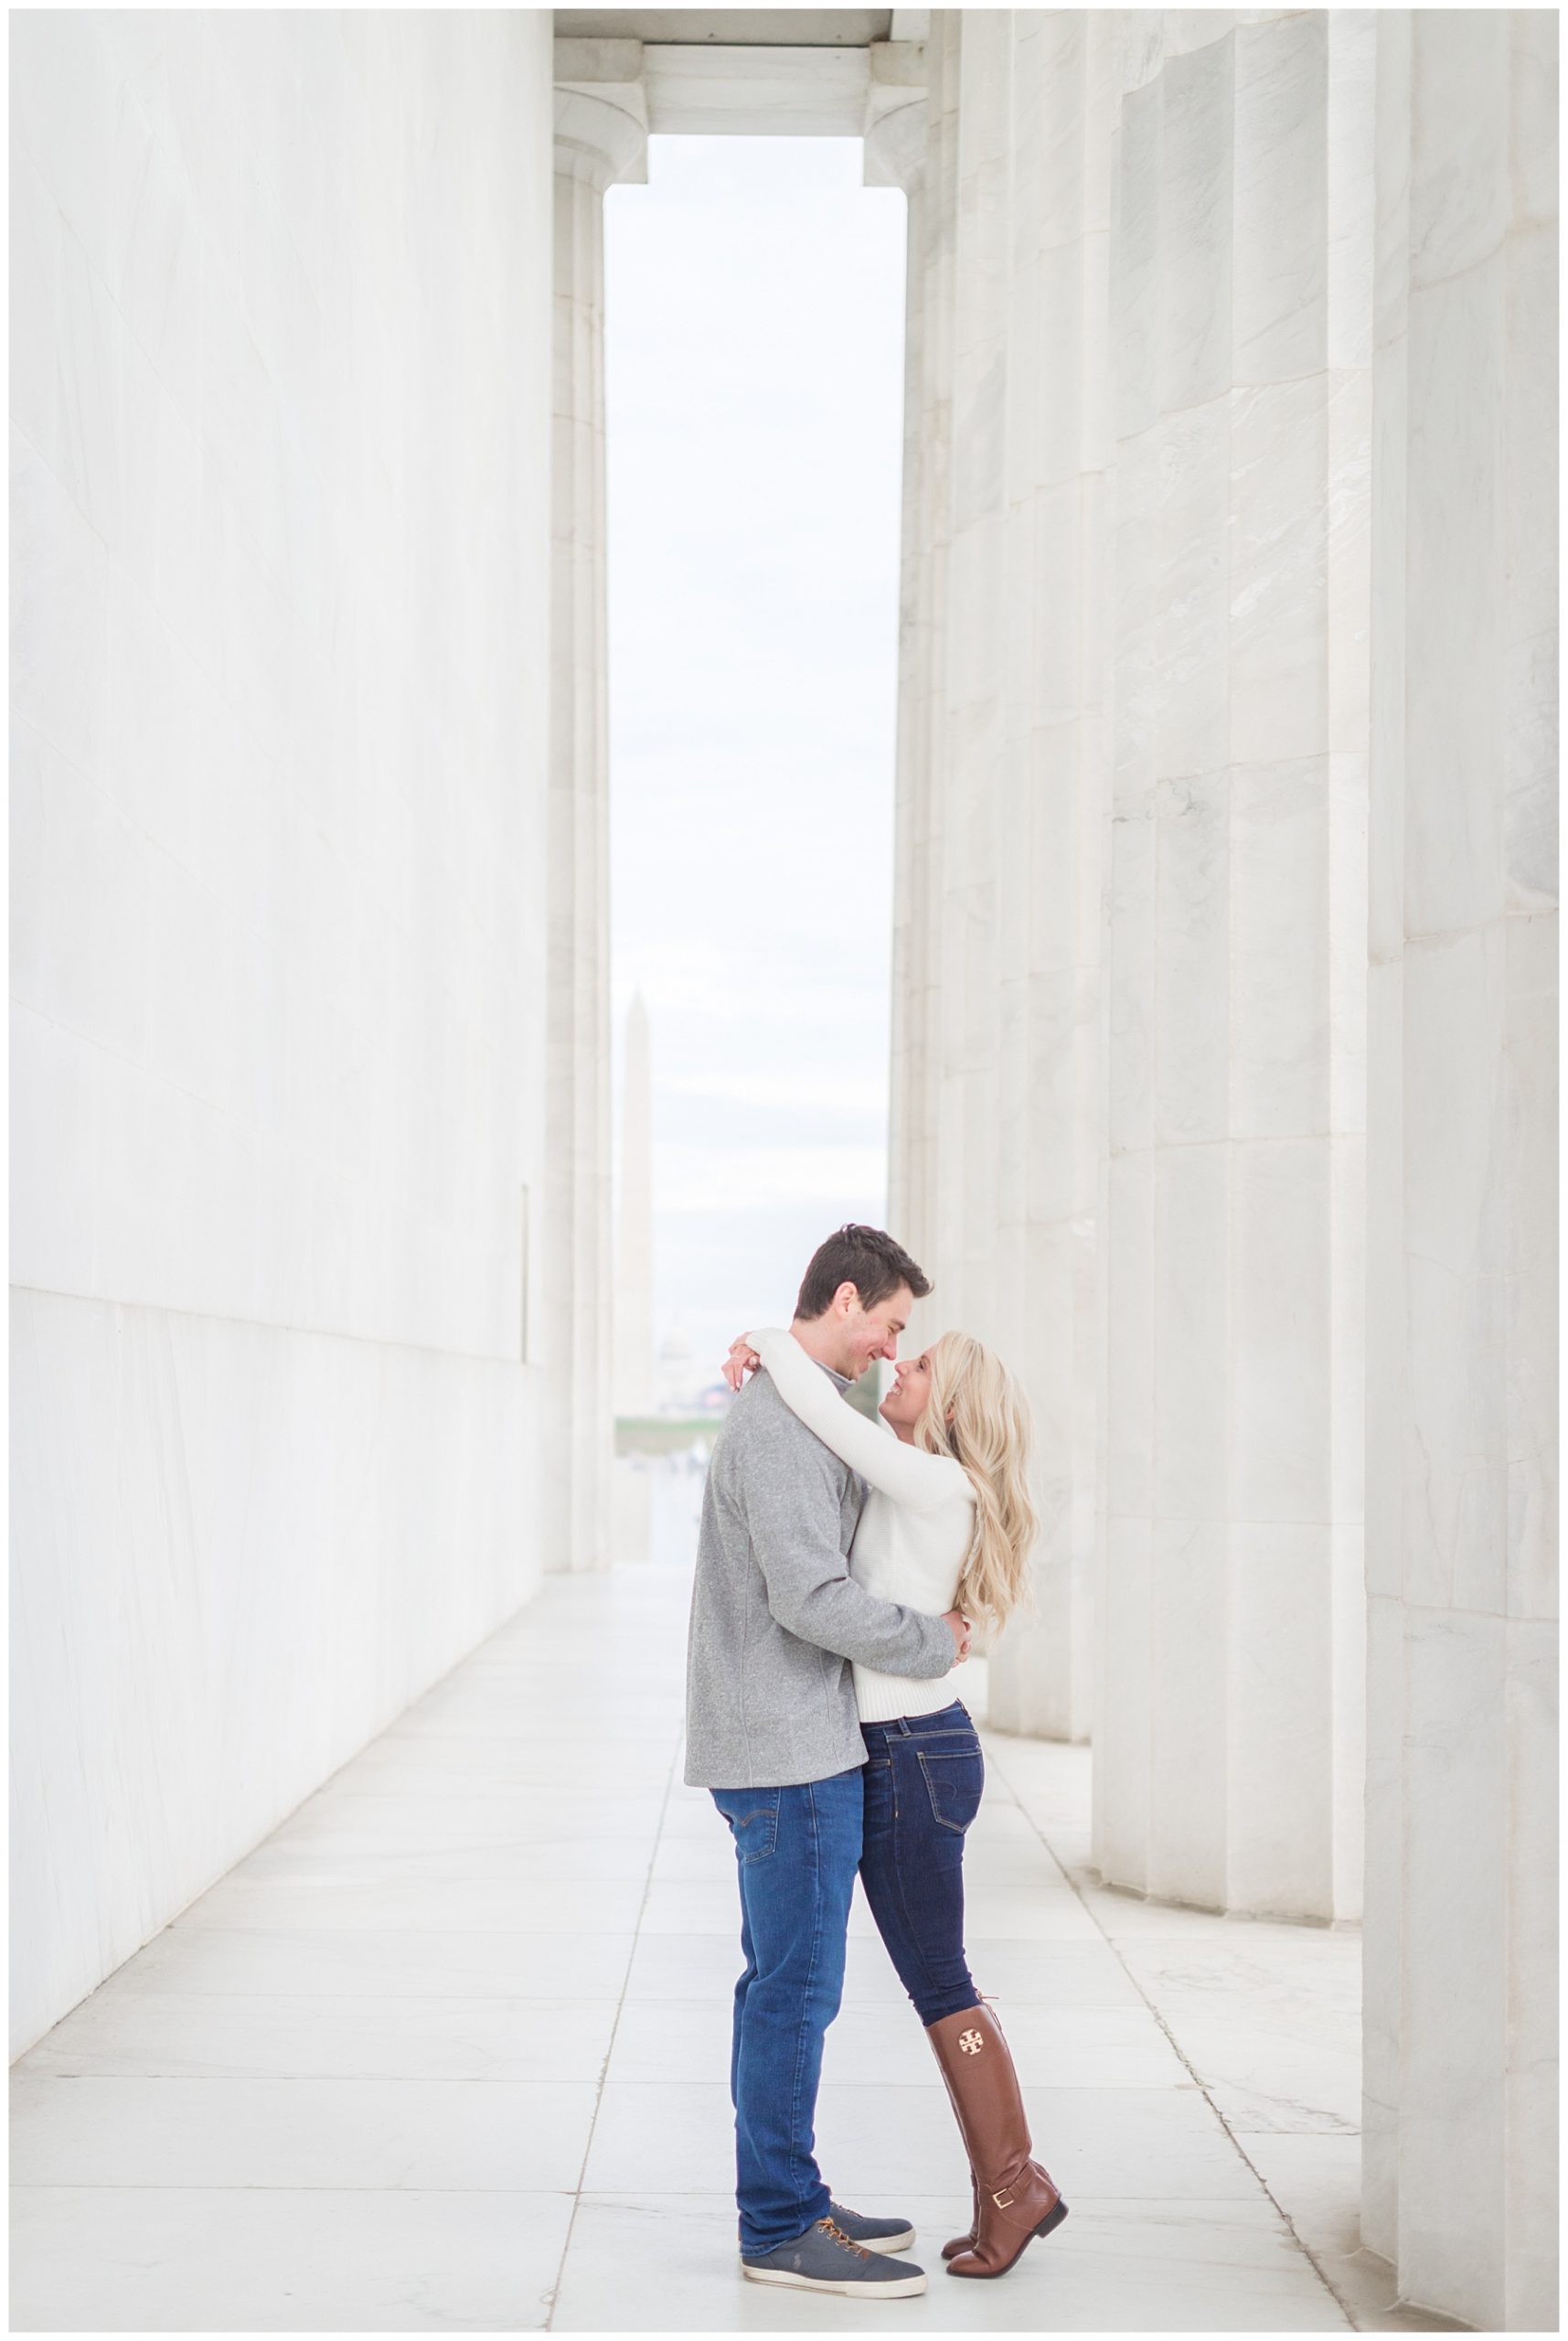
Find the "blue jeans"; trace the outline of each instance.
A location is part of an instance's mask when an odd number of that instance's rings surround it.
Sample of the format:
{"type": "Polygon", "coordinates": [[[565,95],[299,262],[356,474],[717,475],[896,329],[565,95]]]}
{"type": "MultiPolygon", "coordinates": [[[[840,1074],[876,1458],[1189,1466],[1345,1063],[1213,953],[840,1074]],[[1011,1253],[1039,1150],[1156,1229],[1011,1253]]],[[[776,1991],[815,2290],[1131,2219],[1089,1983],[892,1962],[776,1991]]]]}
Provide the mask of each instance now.
{"type": "Polygon", "coordinates": [[[980,2003],[965,1954],[963,1865],[965,1833],[978,1809],[984,1784],[984,1761],[977,1733],[961,1700],[938,1712],[861,1725],[866,1746],[864,1832],[860,1875],[873,1916],[891,1961],[924,2026],[980,2003]]]}
{"type": "Polygon", "coordinates": [[[735,1987],[731,2081],[736,2116],[737,2191],[742,2253],[765,2253],[801,2236],[828,2211],[831,2198],[814,2157],[814,2116],[826,2028],[839,2008],[844,1977],[847,1925],[862,1836],[862,1773],[858,1766],[822,1781],[783,1787],[710,1791],[734,1838],[741,1906],[744,1971],[735,1987]]]}

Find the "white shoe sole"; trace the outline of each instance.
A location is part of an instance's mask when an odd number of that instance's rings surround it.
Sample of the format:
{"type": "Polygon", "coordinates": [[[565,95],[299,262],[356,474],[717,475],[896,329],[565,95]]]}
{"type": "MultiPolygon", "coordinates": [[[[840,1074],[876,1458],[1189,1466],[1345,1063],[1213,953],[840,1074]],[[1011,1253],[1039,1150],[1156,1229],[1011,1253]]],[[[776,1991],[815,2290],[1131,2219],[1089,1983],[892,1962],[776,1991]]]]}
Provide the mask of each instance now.
{"type": "MultiPolygon", "coordinates": [[[[907,2226],[900,2236],[881,2236],[865,2247],[870,2252],[907,2252],[915,2238],[915,2229],[907,2226]]],[[[740,2245],[736,2245],[735,2257],[740,2260],[740,2245]]]]}
{"type": "Polygon", "coordinates": [[[912,2227],[895,2235],[873,2240],[864,2248],[884,2254],[893,2254],[911,2249],[916,2240],[916,2231],[912,2227]]]}
{"type": "Polygon", "coordinates": [[[928,2282],[923,2272],[891,2280],[845,2280],[816,2279],[791,2272],[752,2268],[742,2261],[742,2272],[748,2280],[854,2298],[897,2299],[924,2294],[928,2282]]]}

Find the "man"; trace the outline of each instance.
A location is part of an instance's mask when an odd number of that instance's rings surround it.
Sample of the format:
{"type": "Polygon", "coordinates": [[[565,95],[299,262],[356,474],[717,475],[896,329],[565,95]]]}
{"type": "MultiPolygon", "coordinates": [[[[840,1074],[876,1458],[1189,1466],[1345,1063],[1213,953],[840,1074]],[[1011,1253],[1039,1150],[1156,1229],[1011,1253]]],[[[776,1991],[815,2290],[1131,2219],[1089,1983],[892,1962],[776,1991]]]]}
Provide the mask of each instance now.
{"type": "MultiPolygon", "coordinates": [[[[825,2032],[841,2001],[848,1910],[861,1847],[863,1747],[848,1661],[896,1674],[937,1678],[966,1653],[968,1627],[956,1611],[940,1619],[870,1597],[849,1577],[847,1558],[863,1499],[863,1484],[791,1411],[761,1373],[737,1396],[713,1448],[704,1500],[688,1641],[687,1783],[709,1788],[734,1838],[741,1893],[743,1972],[735,1990],[731,2062],[742,2270],[750,2279],[873,2300],[924,2293],[924,2272],[887,2256],[914,2241],[907,2220],[867,2218],[834,2204],[814,2158],[814,2113],[825,2032]]],[[[792,1332],[842,1391],[880,1356],[892,1358],[915,1299],[931,1291],[930,1280],[888,1234],[848,1224],[817,1248],[802,1284],[792,1332]]]]}

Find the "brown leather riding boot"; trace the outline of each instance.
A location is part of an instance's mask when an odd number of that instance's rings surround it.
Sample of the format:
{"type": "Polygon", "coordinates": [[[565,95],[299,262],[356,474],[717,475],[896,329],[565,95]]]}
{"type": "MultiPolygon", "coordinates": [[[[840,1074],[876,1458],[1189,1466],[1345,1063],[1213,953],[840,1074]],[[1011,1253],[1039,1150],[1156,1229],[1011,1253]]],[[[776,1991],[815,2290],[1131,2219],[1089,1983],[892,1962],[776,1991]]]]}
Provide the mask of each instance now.
{"type": "Polygon", "coordinates": [[[1004,2037],[988,2008],[978,2007],[958,2011],[927,2028],[971,2164],[977,2211],[974,2240],[960,2239],[958,2250],[948,2260],[947,2272],[965,2277],[997,2277],[1009,2271],[1032,2239],[1048,2233],[1065,2218],[1068,2208],[1049,2174],[1031,2159],[1031,2142],[1017,2074],[1004,2037]]]}

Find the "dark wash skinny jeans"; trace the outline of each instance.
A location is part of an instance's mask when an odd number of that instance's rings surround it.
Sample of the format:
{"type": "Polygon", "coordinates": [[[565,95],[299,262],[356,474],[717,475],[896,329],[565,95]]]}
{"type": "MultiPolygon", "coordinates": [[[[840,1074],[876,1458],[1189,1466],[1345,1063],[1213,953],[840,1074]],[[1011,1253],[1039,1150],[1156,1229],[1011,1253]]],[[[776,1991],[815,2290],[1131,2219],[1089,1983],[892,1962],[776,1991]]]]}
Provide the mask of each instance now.
{"type": "Polygon", "coordinates": [[[860,1877],[883,1942],[923,2026],[980,2003],[965,1954],[963,1864],[965,1833],[978,1810],[984,1784],[984,1761],[977,1733],[961,1700],[938,1712],[861,1725],[867,1749],[860,1877]]]}

